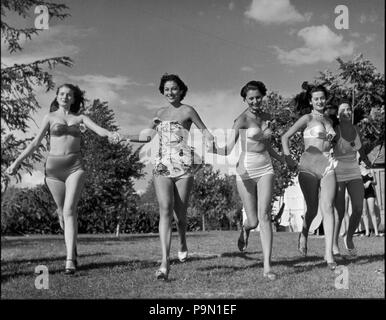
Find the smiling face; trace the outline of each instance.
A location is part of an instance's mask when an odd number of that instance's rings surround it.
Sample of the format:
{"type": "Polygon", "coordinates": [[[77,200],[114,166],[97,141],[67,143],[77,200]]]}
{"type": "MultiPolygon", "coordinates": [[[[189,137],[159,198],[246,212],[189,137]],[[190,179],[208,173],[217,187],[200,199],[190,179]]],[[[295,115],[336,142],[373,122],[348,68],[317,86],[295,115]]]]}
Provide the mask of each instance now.
{"type": "Polygon", "coordinates": [[[352,117],[352,111],[350,105],[347,103],[342,103],[339,107],[338,115],[340,120],[347,120],[351,121],[352,117]]]}
{"type": "Polygon", "coordinates": [[[316,111],[323,112],[324,106],[325,108],[326,100],[325,93],[322,91],[316,91],[312,93],[311,99],[311,103],[313,107],[316,111]]]}
{"type": "Polygon", "coordinates": [[[263,96],[257,89],[252,89],[254,90],[248,90],[246,94],[245,100],[247,103],[252,112],[256,112],[260,110],[261,104],[262,104],[263,96]]]}
{"type": "Polygon", "coordinates": [[[69,88],[65,86],[64,86],[60,88],[57,94],[57,99],[56,97],[59,106],[63,107],[68,108],[73,104],[74,100],[74,95],[73,91],[69,88]]]}
{"type": "Polygon", "coordinates": [[[182,92],[178,85],[175,81],[166,81],[164,87],[163,94],[168,101],[169,103],[173,103],[180,102],[182,92]]]}

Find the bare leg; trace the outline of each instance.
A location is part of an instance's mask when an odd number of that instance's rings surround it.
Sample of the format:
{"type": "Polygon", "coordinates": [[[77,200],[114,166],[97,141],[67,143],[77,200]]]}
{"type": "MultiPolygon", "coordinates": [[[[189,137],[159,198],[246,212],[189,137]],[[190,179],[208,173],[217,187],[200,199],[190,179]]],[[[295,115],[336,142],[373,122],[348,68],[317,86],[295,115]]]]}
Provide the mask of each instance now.
{"type": "Polygon", "coordinates": [[[186,216],[188,204],[190,193],[193,187],[194,177],[190,177],[188,178],[181,179],[175,182],[174,191],[174,208],[175,218],[177,222],[177,227],[179,235],[180,241],[180,252],[185,252],[188,250],[186,240],[186,231],[187,227],[186,216]]]}
{"type": "Polygon", "coordinates": [[[308,173],[300,172],[298,177],[299,183],[306,203],[307,209],[303,221],[303,225],[299,240],[299,244],[300,248],[305,248],[302,250],[306,250],[307,246],[307,242],[309,230],[312,222],[316,216],[318,212],[319,192],[319,180],[314,176],[308,173]]]}
{"type": "MultiPolygon", "coordinates": [[[[362,218],[363,224],[365,228],[365,235],[368,236],[370,235],[369,223],[368,214],[368,203],[366,199],[364,199],[363,206],[362,218]]],[[[359,225],[358,230],[360,227],[359,225]]]]}
{"type": "Polygon", "coordinates": [[[329,263],[334,263],[334,259],[332,250],[334,234],[334,201],[336,190],[336,181],[335,174],[329,174],[321,179],[320,196],[320,205],[322,213],[323,219],[323,225],[325,236],[325,260],[329,263]]]}
{"type": "Polygon", "coordinates": [[[160,218],[159,225],[159,230],[161,246],[162,255],[161,268],[168,269],[169,265],[169,257],[170,253],[171,237],[172,233],[171,226],[173,213],[174,199],[174,184],[172,179],[160,176],[156,176],[158,177],[154,177],[154,184],[157,197],[159,205],[160,218]]]}
{"type": "MultiPolygon", "coordinates": [[[[377,237],[379,234],[377,222],[377,219],[375,211],[375,198],[371,197],[367,199],[368,211],[369,214],[374,228],[374,232],[377,237]]],[[[370,235],[370,232],[369,233],[370,235]]]]}
{"type": "Polygon", "coordinates": [[[256,228],[258,223],[257,214],[257,206],[256,191],[257,189],[256,182],[253,178],[248,180],[242,180],[244,181],[236,180],[236,182],[238,191],[243,204],[244,210],[246,215],[246,219],[243,222],[240,236],[238,240],[238,247],[240,251],[244,251],[247,247],[250,230],[256,228]]]}
{"type": "Polygon", "coordinates": [[[343,221],[345,213],[346,207],[345,195],[346,189],[346,182],[337,182],[337,186],[335,198],[335,206],[336,210],[334,210],[335,221],[334,232],[333,250],[333,254],[337,255],[340,254],[339,245],[338,243],[339,239],[339,234],[341,227],[342,219],[343,221]]]}
{"type": "Polygon", "coordinates": [[[271,271],[271,264],[272,242],[273,234],[272,236],[271,217],[271,204],[273,189],[274,177],[273,173],[269,175],[265,175],[260,178],[257,184],[257,193],[258,219],[260,223],[260,234],[263,252],[264,260],[264,275],[271,271]]]}
{"type": "Polygon", "coordinates": [[[65,188],[65,183],[56,179],[46,178],[45,181],[48,188],[52,196],[57,207],[57,211],[59,218],[60,223],[62,230],[64,230],[63,211],[64,202],[66,189],[65,188]]]}
{"type": "Polygon", "coordinates": [[[353,235],[359,224],[362,214],[363,209],[364,189],[363,183],[361,179],[353,180],[347,183],[347,189],[350,196],[352,207],[352,213],[350,217],[349,224],[346,236],[344,239],[347,249],[352,250],[355,248],[353,242],[353,235]]]}
{"type": "Polygon", "coordinates": [[[75,261],[76,257],[75,250],[76,252],[76,243],[78,230],[77,215],[77,205],[80,198],[81,192],[83,188],[85,180],[85,173],[83,170],[79,170],[69,175],[65,182],[66,186],[66,191],[65,200],[63,208],[65,242],[67,251],[67,259],[75,261]]]}

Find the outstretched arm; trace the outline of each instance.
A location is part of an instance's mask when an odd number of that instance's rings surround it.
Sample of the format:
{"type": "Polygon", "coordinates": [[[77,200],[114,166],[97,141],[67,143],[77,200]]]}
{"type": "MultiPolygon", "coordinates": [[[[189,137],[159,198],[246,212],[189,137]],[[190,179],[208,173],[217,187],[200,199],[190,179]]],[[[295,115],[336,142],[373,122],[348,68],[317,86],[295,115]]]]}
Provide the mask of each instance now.
{"type": "Polygon", "coordinates": [[[108,137],[110,141],[115,142],[117,143],[119,140],[119,134],[116,132],[111,132],[101,127],[94,122],[88,117],[86,115],[82,115],[82,120],[84,125],[88,128],[94,132],[98,135],[102,137],[108,137]]]}
{"type": "Polygon", "coordinates": [[[150,142],[156,134],[155,127],[159,124],[161,120],[158,117],[159,114],[161,109],[159,109],[155,114],[155,116],[150,122],[146,128],[139,133],[141,134],[135,135],[128,135],[124,136],[124,138],[127,142],[146,143],[150,142]]]}
{"type": "Polygon", "coordinates": [[[207,144],[207,145],[212,146],[214,142],[214,137],[209,131],[194,108],[193,107],[189,107],[189,115],[191,120],[201,131],[201,132],[203,135],[207,144]]]}
{"type": "Polygon", "coordinates": [[[229,137],[228,144],[223,147],[219,148],[221,147],[216,146],[216,150],[214,150],[214,153],[225,156],[230,154],[231,153],[239,138],[239,132],[243,125],[243,121],[239,118],[234,121],[231,132],[231,136],[229,137]]]}
{"type": "Polygon", "coordinates": [[[33,140],[11,165],[6,171],[9,174],[15,174],[17,170],[21,163],[33,153],[40,145],[42,140],[49,128],[49,117],[47,114],[43,119],[41,128],[40,129],[38,133],[33,140]]]}

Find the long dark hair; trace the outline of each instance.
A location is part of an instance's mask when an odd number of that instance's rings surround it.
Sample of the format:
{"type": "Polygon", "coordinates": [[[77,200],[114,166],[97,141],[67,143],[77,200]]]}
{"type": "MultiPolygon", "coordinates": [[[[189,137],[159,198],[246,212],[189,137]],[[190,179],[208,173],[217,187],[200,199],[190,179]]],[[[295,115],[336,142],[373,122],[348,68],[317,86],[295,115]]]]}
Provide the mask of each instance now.
{"type": "Polygon", "coordinates": [[[57,96],[59,92],[59,91],[62,87],[66,87],[70,89],[73,93],[74,97],[74,101],[70,107],[70,112],[77,114],[84,106],[84,93],[78,86],[71,84],[66,84],[63,84],[57,88],[56,95],[55,99],[52,102],[50,106],[50,110],[48,111],[52,112],[56,111],[59,107],[57,100],[57,96]]]}

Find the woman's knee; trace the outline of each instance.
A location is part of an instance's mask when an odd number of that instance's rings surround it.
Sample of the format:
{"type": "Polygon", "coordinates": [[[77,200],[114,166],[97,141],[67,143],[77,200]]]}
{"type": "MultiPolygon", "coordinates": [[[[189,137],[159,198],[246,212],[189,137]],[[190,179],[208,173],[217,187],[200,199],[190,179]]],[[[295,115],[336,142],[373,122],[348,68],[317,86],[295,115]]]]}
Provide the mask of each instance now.
{"type": "Polygon", "coordinates": [[[259,222],[263,225],[272,223],[271,222],[271,214],[269,210],[261,210],[263,211],[259,212],[259,222]]]}
{"type": "Polygon", "coordinates": [[[63,217],[71,217],[75,216],[77,212],[76,213],[76,208],[74,207],[64,207],[62,211],[63,217]]]}

